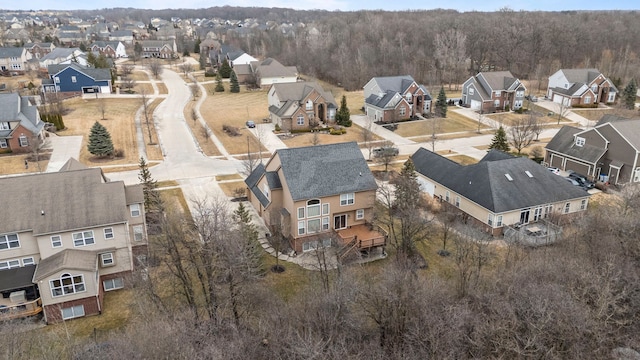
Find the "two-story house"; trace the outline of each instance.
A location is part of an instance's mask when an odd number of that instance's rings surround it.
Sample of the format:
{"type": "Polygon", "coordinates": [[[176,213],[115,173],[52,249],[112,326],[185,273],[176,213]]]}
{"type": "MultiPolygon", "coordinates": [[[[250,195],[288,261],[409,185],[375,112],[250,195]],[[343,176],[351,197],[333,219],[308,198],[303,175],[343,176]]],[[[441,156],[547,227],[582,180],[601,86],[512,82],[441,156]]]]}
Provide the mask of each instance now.
{"type": "Polygon", "coordinates": [[[0,73],[11,74],[23,74],[27,69],[27,61],[31,59],[31,54],[25,48],[19,47],[0,47],[0,73]]]}
{"type": "Polygon", "coordinates": [[[424,85],[420,85],[409,75],[399,76],[373,77],[364,87],[364,97],[365,101],[364,106],[366,115],[375,122],[392,122],[409,118],[418,115],[427,114],[431,112],[432,97],[424,85]]]}
{"type": "Polygon", "coordinates": [[[132,31],[133,30],[115,30],[110,33],[109,37],[109,41],[119,41],[125,44],[126,45],[132,45],[134,40],[134,35],[132,31]]]}
{"type": "Polygon", "coordinates": [[[334,144],[284,149],[277,150],[265,165],[260,164],[245,181],[248,188],[249,200],[260,216],[273,233],[280,233],[290,241],[292,249],[299,253],[310,251],[319,247],[351,245],[361,250],[384,247],[387,238],[382,231],[371,226],[377,184],[356,142],[334,144]]]}
{"type": "Polygon", "coordinates": [[[60,64],[65,63],[74,62],[86,66],[87,64],[86,60],[85,53],[78,48],[69,48],[55,47],[52,51],[40,58],[40,67],[45,69],[50,65],[60,64]]]}
{"type": "Polygon", "coordinates": [[[42,81],[43,93],[57,92],[58,93],[62,92],[89,93],[103,93],[107,94],[111,93],[112,79],[110,69],[100,68],[92,68],[71,62],[70,64],[48,65],[49,79],[42,81]]]}
{"type": "Polygon", "coordinates": [[[0,207],[0,267],[0,287],[2,293],[0,315],[31,315],[39,310],[43,311],[46,322],[51,323],[78,317],[98,314],[102,311],[105,292],[120,289],[126,286],[128,276],[136,265],[136,254],[144,254],[146,247],[146,226],[144,216],[144,197],[141,185],[126,186],[120,181],[110,182],[99,168],[87,168],[71,158],[59,172],[45,173],[0,179],[0,186],[3,190],[3,199],[8,206],[0,207]]]}
{"type": "Polygon", "coordinates": [[[252,62],[250,64],[257,86],[265,88],[277,83],[289,83],[296,82],[298,77],[298,72],[296,66],[285,66],[273,58],[268,58],[264,60],[252,62]]]}
{"type": "Polygon", "coordinates": [[[597,69],[561,69],[549,77],[547,93],[548,98],[557,103],[562,103],[566,106],[597,106],[598,103],[613,103],[616,98],[617,89],[611,80],[609,79],[597,69]]]}
{"type": "Polygon", "coordinates": [[[91,52],[96,52],[106,57],[113,58],[119,58],[127,56],[125,46],[121,41],[96,41],[91,44],[89,48],[91,52]]]}
{"type": "Polygon", "coordinates": [[[563,170],[571,170],[595,180],[606,181],[615,184],[640,183],[640,119],[626,119],[613,116],[605,116],[598,122],[594,128],[582,129],[564,125],[546,146],[545,161],[549,166],[557,167],[563,170]]]}
{"type": "Polygon", "coordinates": [[[334,123],[337,105],[332,94],[323,90],[321,86],[315,82],[296,82],[294,83],[277,83],[272,85],[268,92],[268,96],[269,114],[271,121],[279,125],[283,131],[287,131],[312,128],[321,124],[327,126],[334,123]]]}
{"type": "Polygon", "coordinates": [[[34,137],[44,141],[44,123],[41,119],[36,106],[31,104],[28,98],[15,93],[8,93],[6,94],[0,94],[0,152],[10,151],[16,153],[31,151],[30,145],[34,137]]]}
{"type": "Polygon", "coordinates": [[[32,58],[39,59],[43,57],[47,54],[51,52],[56,46],[52,43],[29,43],[24,46],[26,50],[30,53],[32,58]]]}
{"type": "Polygon", "coordinates": [[[175,40],[168,40],[164,41],[160,40],[146,40],[141,42],[142,48],[142,54],[141,54],[143,58],[156,58],[169,59],[177,56],[177,49],[175,40]]]}
{"type": "Polygon", "coordinates": [[[526,87],[508,71],[499,71],[495,72],[481,72],[464,82],[462,88],[462,101],[464,105],[469,107],[473,110],[479,111],[483,113],[489,113],[508,108],[512,110],[516,110],[522,107],[526,91],[526,87]]]}

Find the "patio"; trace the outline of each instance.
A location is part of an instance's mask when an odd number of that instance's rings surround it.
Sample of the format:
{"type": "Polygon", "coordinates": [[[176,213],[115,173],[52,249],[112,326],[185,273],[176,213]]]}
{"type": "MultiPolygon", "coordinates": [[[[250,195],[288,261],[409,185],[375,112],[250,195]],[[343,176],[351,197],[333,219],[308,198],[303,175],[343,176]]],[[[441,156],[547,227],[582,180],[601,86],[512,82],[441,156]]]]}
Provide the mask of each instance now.
{"type": "Polygon", "coordinates": [[[535,247],[547,245],[555,243],[562,233],[562,228],[543,219],[540,220],[540,221],[523,225],[515,224],[511,226],[505,226],[504,235],[504,240],[509,243],[517,243],[522,245],[535,247]]]}

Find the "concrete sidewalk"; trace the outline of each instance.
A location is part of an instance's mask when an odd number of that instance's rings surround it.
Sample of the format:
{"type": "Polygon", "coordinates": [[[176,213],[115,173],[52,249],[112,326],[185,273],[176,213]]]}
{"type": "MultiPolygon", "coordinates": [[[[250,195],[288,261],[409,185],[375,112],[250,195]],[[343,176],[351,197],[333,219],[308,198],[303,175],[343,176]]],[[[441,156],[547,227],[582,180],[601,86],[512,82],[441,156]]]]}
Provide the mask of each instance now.
{"type": "Polygon", "coordinates": [[[48,138],[50,145],[53,149],[46,171],[47,172],[58,172],[66,162],[71,158],[79,159],[82,143],[82,136],[58,136],[52,133],[48,138]]]}
{"type": "Polygon", "coordinates": [[[287,146],[274,132],[275,126],[273,123],[257,124],[255,128],[248,129],[262,144],[269,152],[274,153],[279,149],[287,148],[287,146]]]}
{"type": "MultiPolygon", "coordinates": [[[[415,144],[415,142],[399,135],[387,129],[380,125],[371,122],[371,131],[375,134],[389,141],[393,142],[396,146],[405,145],[415,144]]],[[[351,120],[356,124],[364,129],[368,127],[370,121],[366,115],[352,115],[351,120]]]]}

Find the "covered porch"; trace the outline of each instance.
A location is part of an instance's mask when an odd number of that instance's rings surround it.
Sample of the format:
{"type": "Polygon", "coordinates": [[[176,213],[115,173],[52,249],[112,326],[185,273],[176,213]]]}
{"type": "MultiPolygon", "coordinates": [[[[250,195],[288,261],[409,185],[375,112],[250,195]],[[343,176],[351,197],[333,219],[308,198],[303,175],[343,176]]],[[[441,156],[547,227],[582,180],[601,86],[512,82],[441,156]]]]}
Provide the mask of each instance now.
{"type": "Polygon", "coordinates": [[[32,281],[36,266],[30,265],[22,267],[4,270],[0,271],[0,320],[7,320],[32,316],[41,313],[43,310],[42,304],[37,287],[32,281]]]}

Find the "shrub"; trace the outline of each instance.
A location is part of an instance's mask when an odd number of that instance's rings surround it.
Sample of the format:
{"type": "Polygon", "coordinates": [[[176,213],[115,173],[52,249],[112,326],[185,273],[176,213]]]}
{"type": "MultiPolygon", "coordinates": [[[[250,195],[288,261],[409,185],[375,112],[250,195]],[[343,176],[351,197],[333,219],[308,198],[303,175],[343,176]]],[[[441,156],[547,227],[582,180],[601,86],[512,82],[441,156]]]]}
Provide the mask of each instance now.
{"type": "Polygon", "coordinates": [[[279,124],[275,124],[275,127],[274,128],[276,132],[280,132],[281,130],[281,128],[279,124]]]}
{"type": "Polygon", "coordinates": [[[293,129],[290,131],[292,134],[297,133],[309,133],[313,131],[310,129],[293,129]]]}
{"type": "Polygon", "coordinates": [[[119,148],[115,148],[113,152],[113,157],[118,158],[123,158],[125,154],[124,150],[119,148]]]}
{"type": "Polygon", "coordinates": [[[330,132],[331,135],[341,135],[346,133],[346,129],[342,128],[331,128],[329,132],[330,132]]]}
{"type": "Polygon", "coordinates": [[[216,73],[212,71],[208,70],[210,71],[206,71],[204,74],[205,77],[216,77],[216,73]]]}
{"type": "Polygon", "coordinates": [[[222,126],[224,132],[231,136],[238,136],[240,135],[239,130],[238,128],[228,125],[224,124],[223,127],[222,126]]]}
{"type": "Polygon", "coordinates": [[[510,106],[509,105],[505,105],[504,110],[506,112],[510,111],[510,106]]]}

